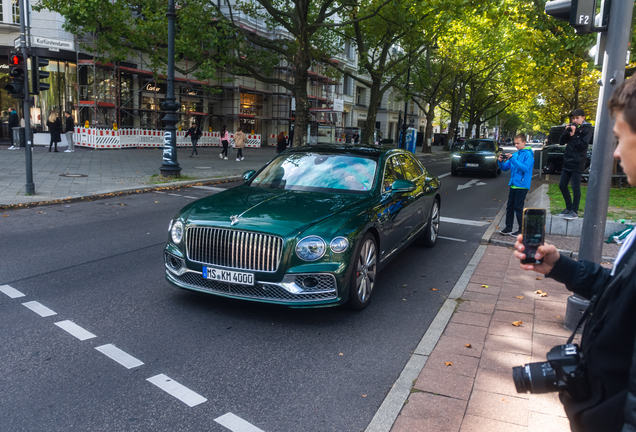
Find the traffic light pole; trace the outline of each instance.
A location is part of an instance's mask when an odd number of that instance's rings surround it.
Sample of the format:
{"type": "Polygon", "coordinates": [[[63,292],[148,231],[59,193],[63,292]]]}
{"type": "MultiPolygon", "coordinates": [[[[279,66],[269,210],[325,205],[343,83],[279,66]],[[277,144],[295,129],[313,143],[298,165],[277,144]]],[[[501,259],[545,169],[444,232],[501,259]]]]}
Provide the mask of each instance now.
{"type": "MultiPolygon", "coordinates": [[[[615,139],[613,131],[614,121],[610,115],[607,104],[614,91],[625,79],[626,57],[631,34],[632,17],[634,4],[634,0],[612,0],[607,33],[600,36],[606,38],[601,84],[599,95],[591,166],[587,190],[585,212],[579,249],[578,260],[586,260],[599,263],[601,259],[608,205],[614,159],[613,155],[615,139]]],[[[566,328],[573,329],[588,303],[578,296],[571,296],[568,300],[565,323],[566,328]]]]}
{"type": "MultiPolygon", "coordinates": [[[[35,195],[35,189],[33,180],[32,161],[32,147],[30,125],[29,87],[28,60],[28,52],[26,36],[26,25],[29,5],[28,0],[23,0],[20,5],[19,9],[20,15],[20,40],[21,50],[27,70],[25,72],[23,106],[25,125],[25,152],[26,174],[26,195],[35,195]]],[[[37,67],[37,65],[31,65],[31,67],[37,67]]]]}

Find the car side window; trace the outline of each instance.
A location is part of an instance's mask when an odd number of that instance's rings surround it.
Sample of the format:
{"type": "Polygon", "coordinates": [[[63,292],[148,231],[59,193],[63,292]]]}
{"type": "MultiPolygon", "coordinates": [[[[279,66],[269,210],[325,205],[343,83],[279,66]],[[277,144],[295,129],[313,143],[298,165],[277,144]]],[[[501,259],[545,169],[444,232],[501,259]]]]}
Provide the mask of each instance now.
{"type": "Polygon", "coordinates": [[[383,187],[383,191],[387,191],[391,189],[393,182],[398,179],[405,179],[402,169],[397,156],[393,156],[386,161],[385,167],[384,182],[383,187]]]}
{"type": "Polygon", "coordinates": [[[419,177],[423,174],[423,168],[414,160],[412,156],[404,154],[400,155],[399,154],[399,158],[402,163],[403,169],[404,167],[404,172],[406,179],[411,181],[419,177]]]}

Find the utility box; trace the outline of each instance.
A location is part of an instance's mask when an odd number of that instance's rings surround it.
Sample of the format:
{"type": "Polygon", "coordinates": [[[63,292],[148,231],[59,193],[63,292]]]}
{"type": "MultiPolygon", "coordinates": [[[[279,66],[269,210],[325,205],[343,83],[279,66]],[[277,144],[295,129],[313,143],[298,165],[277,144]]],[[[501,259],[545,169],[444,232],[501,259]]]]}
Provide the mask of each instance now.
{"type": "Polygon", "coordinates": [[[414,154],[415,154],[416,151],[417,137],[418,134],[416,129],[412,128],[408,128],[405,135],[405,149],[410,152],[414,154]]]}
{"type": "Polygon", "coordinates": [[[26,146],[25,133],[25,128],[21,127],[13,127],[12,130],[13,138],[13,142],[15,147],[22,147],[22,148],[26,146]]]}

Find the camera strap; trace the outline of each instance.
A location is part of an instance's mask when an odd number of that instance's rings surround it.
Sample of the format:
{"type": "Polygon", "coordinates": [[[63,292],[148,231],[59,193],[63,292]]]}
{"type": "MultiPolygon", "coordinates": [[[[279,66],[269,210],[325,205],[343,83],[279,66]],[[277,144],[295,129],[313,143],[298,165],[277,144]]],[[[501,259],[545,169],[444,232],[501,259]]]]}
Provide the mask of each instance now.
{"type": "Polygon", "coordinates": [[[589,317],[593,311],[596,305],[598,298],[599,294],[595,295],[590,299],[590,303],[587,308],[582,315],[574,330],[568,339],[567,344],[571,344],[576,334],[579,329],[589,317]]]}

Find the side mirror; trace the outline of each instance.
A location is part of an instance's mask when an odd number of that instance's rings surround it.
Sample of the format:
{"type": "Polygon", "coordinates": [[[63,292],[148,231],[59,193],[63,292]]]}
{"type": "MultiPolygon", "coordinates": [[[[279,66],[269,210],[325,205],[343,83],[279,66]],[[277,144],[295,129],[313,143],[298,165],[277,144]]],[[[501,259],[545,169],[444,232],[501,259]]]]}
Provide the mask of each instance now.
{"type": "Polygon", "coordinates": [[[248,181],[255,175],[256,171],[254,170],[249,170],[245,172],[244,172],[242,176],[242,177],[244,181],[248,181]]]}
{"type": "Polygon", "coordinates": [[[398,193],[402,193],[414,191],[416,187],[414,183],[408,180],[405,180],[399,179],[394,181],[392,185],[391,191],[393,194],[398,193]]]}

